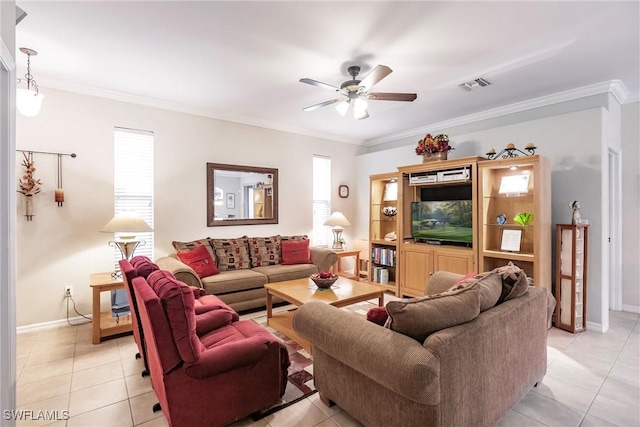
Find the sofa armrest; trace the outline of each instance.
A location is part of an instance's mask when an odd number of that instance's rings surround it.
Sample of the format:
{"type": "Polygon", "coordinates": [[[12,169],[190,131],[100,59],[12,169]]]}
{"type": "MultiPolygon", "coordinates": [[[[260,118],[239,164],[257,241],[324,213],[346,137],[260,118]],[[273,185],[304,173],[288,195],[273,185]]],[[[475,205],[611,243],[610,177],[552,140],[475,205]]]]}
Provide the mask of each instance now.
{"type": "Polygon", "coordinates": [[[203,288],[202,282],[196,272],[191,268],[176,258],[171,256],[166,256],[158,259],[156,263],[161,270],[165,270],[170,272],[179,280],[190,286],[194,286],[199,288],[203,288]]]}
{"type": "Polygon", "coordinates": [[[199,359],[195,362],[184,365],[185,372],[189,377],[202,379],[258,362],[268,351],[270,342],[260,337],[251,337],[243,340],[233,342],[208,349],[202,352],[199,359]]]}
{"type": "Polygon", "coordinates": [[[432,295],[443,292],[447,290],[454,285],[457,281],[461,279],[465,275],[444,271],[436,271],[429,280],[427,289],[425,293],[427,295],[432,295]]]}
{"type": "Polygon", "coordinates": [[[312,263],[317,266],[319,272],[329,271],[333,265],[337,262],[337,254],[332,249],[321,247],[310,247],[310,251],[311,259],[312,263]]]}
{"type": "Polygon", "coordinates": [[[377,382],[383,386],[413,401],[430,405],[437,404],[440,398],[439,383],[439,360],[416,340],[382,327],[338,308],[320,302],[310,302],[299,307],[293,319],[293,328],[311,342],[314,359],[325,354],[377,382]]]}

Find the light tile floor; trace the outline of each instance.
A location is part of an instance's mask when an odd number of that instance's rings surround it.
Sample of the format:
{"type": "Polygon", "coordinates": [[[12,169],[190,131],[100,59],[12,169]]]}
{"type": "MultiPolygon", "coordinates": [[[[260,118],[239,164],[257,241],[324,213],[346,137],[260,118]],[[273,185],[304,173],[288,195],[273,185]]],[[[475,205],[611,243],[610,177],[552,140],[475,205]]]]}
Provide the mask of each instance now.
{"type": "MultiPolygon", "coordinates": [[[[74,327],[65,327],[17,335],[17,408],[39,411],[69,411],[70,417],[67,421],[18,421],[18,425],[84,426],[168,426],[162,413],[152,413],[152,405],[157,402],[148,377],[141,378],[142,362],[133,358],[138,349],[131,336],[108,340],[98,345],[91,344],[91,324],[74,327]]],[[[553,328],[548,334],[548,370],[543,382],[520,400],[500,421],[499,426],[640,426],[640,315],[626,312],[611,312],[610,330],[604,334],[588,331],[575,335],[553,328]]],[[[257,422],[245,418],[233,426],[310,426],[358,426],[362,425],[339,408],[325,406],[317,394],[257,422]]],[[[241,317],[258,318],[264,316],[264,311],[241,317]]]]}

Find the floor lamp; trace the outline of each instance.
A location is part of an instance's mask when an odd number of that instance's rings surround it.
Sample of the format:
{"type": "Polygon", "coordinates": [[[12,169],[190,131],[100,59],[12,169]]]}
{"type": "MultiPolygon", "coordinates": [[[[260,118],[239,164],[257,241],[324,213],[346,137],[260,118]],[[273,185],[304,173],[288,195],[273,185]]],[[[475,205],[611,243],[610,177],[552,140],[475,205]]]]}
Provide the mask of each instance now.
{"type": "Polygon", "coordinates": [[[334,235],[334,241],[332,247],[332,249],[340,251],[344,249],[341,236],[343,231],[343,227],[351,225],[345,216],[339,211],[334,211],[324,223],[325,226],[333,226],[332,230],[334,235]]]}

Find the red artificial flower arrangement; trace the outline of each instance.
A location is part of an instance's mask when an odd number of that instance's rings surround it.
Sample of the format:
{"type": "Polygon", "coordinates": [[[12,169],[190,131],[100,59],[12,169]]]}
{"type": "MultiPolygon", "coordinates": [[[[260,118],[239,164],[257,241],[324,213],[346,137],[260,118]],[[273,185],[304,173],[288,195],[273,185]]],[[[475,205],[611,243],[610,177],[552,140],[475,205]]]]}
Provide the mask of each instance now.
{"type": "Polygon", "coordinates": [[[449,144],[449,139],[447,135],[443,134],[436,135],[435,137],[432,137],[431,134],[427,134],[423,139],[420,139],[416,148],[415,151],[417,155],[432,154],[447,152],[453,149],[449,144]]]}

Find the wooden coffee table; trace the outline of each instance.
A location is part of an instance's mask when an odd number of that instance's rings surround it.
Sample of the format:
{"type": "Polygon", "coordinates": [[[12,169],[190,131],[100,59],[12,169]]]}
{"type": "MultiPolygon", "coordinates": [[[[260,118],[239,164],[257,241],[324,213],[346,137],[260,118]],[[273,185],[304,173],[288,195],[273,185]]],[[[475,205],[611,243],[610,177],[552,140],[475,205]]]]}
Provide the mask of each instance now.
{"type": "Polygon", "coordinates": [[[267,292],[267,324],[295,341],[308,351],[311,351],[310,343],[293,330],[292,320],[296,310],[291,310],[273,315],[272,309],[273,295],[299,307],[310,301],[323,302],[337,307],[341,307],[377,298],[379,307],[383,305],[384,293],[386,288],[372,283],[355,281],[340,276],[329,290],[318,289],[310,278],[297,279],[288,281],[271,283],[265,285],[267,292]]]}

